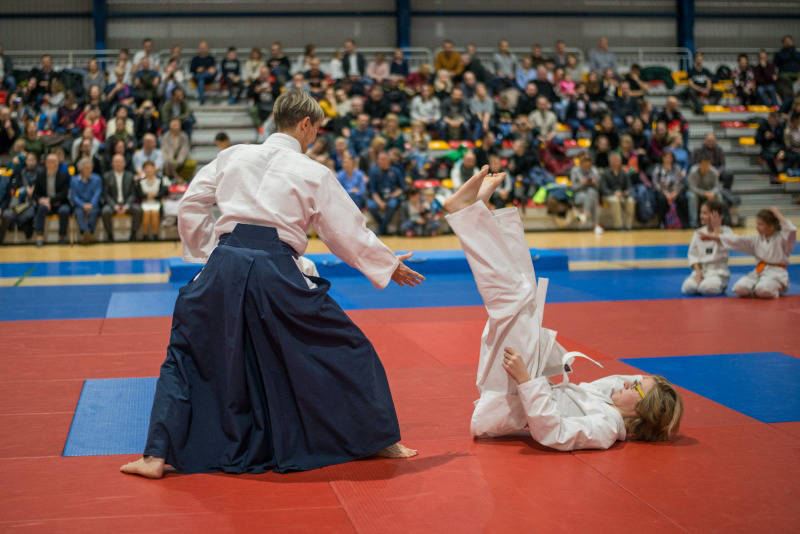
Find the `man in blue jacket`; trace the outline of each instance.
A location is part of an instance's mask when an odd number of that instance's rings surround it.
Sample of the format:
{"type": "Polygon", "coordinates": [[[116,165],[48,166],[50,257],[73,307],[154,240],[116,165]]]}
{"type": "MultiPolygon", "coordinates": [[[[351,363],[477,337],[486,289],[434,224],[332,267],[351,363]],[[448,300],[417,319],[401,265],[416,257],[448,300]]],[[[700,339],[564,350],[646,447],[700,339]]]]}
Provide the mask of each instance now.
{"type": "Polygon", "coordinates": [[[100,200],[102,192],[102,181],[99,175],[92,172],[92,161],[88,158],[83,158],[78,163],[79,174],[72,178],[70,189],[70,198],[81,235],[81,243],[87,244],[94,239],[94,233],[100,209],[100,200]]]}

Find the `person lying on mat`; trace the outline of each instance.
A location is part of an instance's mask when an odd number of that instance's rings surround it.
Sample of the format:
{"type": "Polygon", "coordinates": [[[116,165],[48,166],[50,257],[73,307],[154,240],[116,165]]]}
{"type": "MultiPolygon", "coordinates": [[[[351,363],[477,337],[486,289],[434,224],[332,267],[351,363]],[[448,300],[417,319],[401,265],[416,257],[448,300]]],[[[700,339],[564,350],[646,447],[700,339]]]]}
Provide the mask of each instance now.
{"type": "Polygon", "coordinates": [[[567,375],[576,357],[591,359],[577,352],[567,352],[555,339],[557,333],[541,326],[548,279],[536,280],[529,250],[518,211],[515,207],[491,211],[485,206],[495,188],[503,181],[504,173],[488,175],[486,166],[445,202],[448,223],[460,240],[489,316],[482,335],[476,385],[480,393],[473,412],[470,430],[474,437],[491,437],[528,432],[538,443],[559,450],[606,449],[619,440],[664,441],[676,436],[683,413],[682,399],[675,389],[663,376],[609,376],[590,383],[570,384],[567,375]],[[553,385],[547,378],[559,374],[565,378],[561,384],[553,385]]]}
{"type": "Polygon", "coordinates": [[[329,169],[303,154],[314,141],[325,114],[310,94],[290,88],[275,101],[273,116],[278,131],[260,145],[236,145],[226,149],[196,174],[178,207],[178,224],[186,261],[207,262],[199,275],[180,290],[175,306],[170,342],[157,384],[143,457],[121,467],[122,472],[159,479],[170,465],[183,473],[221,471],[232,473],[288,472],[312,469],[374,455],[396,458],[412,457],[417,451],[401,446],[399,426],[385,371],[371,343],[329,295],[330,281],[309,274],[311,266],[299,261],[307,245],[307,234],[312,225],[332,252],[360,271],[379,289],[393,281],[402,286],[416,286],[425,279],[402,263],[410,254],[398,257],[365,227],[363,216],[329,169]],[[215,203],[221,215],[216,221],[211,210],[215,203]]]}

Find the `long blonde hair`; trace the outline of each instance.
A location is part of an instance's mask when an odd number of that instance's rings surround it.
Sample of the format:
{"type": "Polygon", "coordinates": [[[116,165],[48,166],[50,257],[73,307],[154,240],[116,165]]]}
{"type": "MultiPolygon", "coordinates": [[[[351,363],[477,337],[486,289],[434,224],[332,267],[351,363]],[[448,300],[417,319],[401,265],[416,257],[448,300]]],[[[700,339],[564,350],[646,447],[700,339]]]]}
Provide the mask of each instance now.
{"type": "Polygon", "coordinates": [[[636,404],[636,416],[624,417],[625,426],[629,439],[648,441],[667,441],[674,437],[678,432],[683,413],[683,405],[681,397],[674,387],[662,375],[652,375],[654,386],[641,401],[636,404]]]}

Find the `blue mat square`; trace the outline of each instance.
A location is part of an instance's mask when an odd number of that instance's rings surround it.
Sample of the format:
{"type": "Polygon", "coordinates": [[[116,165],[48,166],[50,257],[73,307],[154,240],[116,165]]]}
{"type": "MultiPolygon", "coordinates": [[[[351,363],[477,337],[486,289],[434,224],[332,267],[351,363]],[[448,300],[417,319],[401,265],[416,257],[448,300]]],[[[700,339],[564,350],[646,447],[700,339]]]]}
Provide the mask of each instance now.
{"type": "Polygon", "coordinates": [[[620,360],[651,374],[661,374],[674,383],[734,410],[766,423],[800,421],[800,396],[797,391],[800,380],[800,359],[781,353],[760,353],[728,354],[647,358],[628,358],[620,360]]]}
{"type": "Polygon", "coordinates": [[[178,294],[178,290],[159,290],[157,291],[121,292],[113,292],[109,300],[105,318],[121,318],[167,316],[172,316],[178,294]]]}
{"type": "Polygon", "coordinates": [[[152,404],[155,393],[156,377],[145,378],[93,379],[85,380],[62,456],[88,456],[142,453],[145,446],[152,404]]]}

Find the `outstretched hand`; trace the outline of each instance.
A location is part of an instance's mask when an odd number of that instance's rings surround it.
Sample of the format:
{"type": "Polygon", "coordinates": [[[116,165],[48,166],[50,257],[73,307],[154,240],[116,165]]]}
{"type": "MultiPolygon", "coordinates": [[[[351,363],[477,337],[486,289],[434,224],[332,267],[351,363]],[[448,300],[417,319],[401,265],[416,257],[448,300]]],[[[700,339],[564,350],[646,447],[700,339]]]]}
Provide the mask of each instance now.
{"type": "Polygon", "coordinates": [[[412,256],[411,252],[399,256],[400,262],[391,277],[394,282],[401,286],[408,286],[412,287],[421,284],[425,279],[425,277],[406,266],[403,262],[412,256]]]}

